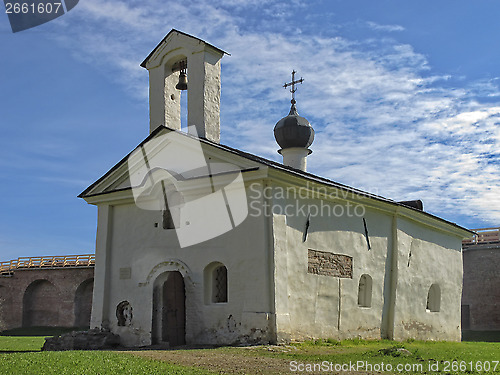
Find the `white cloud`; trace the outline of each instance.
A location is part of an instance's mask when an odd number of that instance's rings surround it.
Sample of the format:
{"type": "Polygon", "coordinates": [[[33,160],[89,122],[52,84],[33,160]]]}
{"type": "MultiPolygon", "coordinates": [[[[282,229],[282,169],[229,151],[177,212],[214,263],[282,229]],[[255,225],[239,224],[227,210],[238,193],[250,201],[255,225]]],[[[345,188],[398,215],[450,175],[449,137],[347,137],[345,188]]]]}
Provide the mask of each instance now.
{"type": "Polygon", "coordinates": [[[377,31],[394,32],[404,31],[406,29],[405,28],[399,25],[381,25],[374,22],[366,22],[367,26],[372,29],[377,31]]]}
{"type": "MultiPolygon", "coordinates": [[[[289,112],[289,93],[281,87],[294,68],[306,79],[297,93],[299,113],[310,120],[317,132],[309,165],[312,172],[358,187],[362,187],[397,200],[422,198],[431,211],[447,218],[460,217],[476,217],[478,222],[497,224],[500,220],[499,158],[500,134],[499,126],[500,104],[481,103],[477,97],[487,96],[491,99],[500,95],[496,81],[478,82],[468,87],[452,87],[440,85],[451,77],[432,75],[427,59],[408,45],[389,39],[348,40],[334,35],[317,35],[301,30],[290,35],[286,4],[262,0],[245,1],[226,0],[217,5],[209,1],[162,2],[86,0],[78,6],[79,12],[72,11],[74,18],[64,39],[58,38],[81,57],[108,70],[112,79],[120,82],[134,95],[144,99],[147,92],[147,73],[138,66],[140,62],[166,33],[173,27],[195,35],[230,52],[232,56],[223,58],[222,117],[223,142],[280,161],[272,131],[275,123],[289,112]],[[260,23],[253,18],[250,25],[243,15],[253,7],[265,7],[260,23]],[[275,22],[272,29],[268,24],[271,18],[275,22]]],[[[369,21],[368,26],[375,30],[392,32],[405,30],[400,25],[380,25],[369,21]]]]}

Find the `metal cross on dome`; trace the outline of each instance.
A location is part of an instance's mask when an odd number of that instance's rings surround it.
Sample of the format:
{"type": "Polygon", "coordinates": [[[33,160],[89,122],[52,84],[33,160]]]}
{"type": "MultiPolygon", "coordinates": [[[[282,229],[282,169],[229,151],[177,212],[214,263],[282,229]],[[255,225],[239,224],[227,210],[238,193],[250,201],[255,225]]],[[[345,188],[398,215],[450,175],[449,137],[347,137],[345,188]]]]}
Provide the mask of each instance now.
{"type": "Polygon", "coordinates": [[[294,69],[292,72],[292,80],[290,83],[286,83],[282,86],[285,88],[291,86],[293,87],[289,90],[292,94],[292,98],[291,103],[294,104],[296,103],[295,98],[295,93],[297,90],[296,86],[295,85],[299,83],[301,83],[305,80],[301,77],[299,80],[295,80],[295,73],[297,73],[294,69]]]}

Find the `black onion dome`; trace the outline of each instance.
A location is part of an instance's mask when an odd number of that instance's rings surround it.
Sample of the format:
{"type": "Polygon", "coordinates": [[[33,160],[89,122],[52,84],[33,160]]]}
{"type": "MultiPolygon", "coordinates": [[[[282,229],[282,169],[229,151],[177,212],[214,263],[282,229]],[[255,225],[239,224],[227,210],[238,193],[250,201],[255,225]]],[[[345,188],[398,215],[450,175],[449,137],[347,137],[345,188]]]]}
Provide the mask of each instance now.
{"type": "Polygon", "coordinates": [[[303,117],[299,116],[294,102],[292,104],[289,115],[283,118],[275,124],[274,132],[275,138],[280,147],[283,149],[294,147],[307,148],[313,143],[315,133],[308,120],[303,117]]]}

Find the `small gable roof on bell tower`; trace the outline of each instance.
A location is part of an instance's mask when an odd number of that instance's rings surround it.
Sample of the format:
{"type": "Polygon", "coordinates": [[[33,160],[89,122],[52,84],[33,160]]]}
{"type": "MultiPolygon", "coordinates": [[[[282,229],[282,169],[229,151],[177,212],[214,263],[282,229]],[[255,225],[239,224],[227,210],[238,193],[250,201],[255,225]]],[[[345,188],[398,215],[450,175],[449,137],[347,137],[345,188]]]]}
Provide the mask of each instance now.
{"type": "Polygon", "coordinates": [[[222,54],[230,55],[229,53],[201,39],[181,31],[174,29],[172,29],[162,40],[150,53],[141,64],[140,66],[144,68],[148,68],[147,67],[148,62],[150,62],[157,51],[167,44],[168,41],[175,36],[186,37],[190,38],[214,49],[222,54]]]}

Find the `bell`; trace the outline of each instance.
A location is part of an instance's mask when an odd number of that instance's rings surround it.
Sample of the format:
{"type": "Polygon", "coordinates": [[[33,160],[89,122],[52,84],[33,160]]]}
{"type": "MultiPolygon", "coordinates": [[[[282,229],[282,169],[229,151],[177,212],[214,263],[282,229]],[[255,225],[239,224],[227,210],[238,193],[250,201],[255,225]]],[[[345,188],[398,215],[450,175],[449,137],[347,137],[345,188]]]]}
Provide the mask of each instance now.
{"type": "Polygon", "coordinates": [[[188,82],[186,73],[181,71],[179,77],[179,81],[175,88],[179,90],[187,90],[188,88],[187,84],[188,82]]]}

